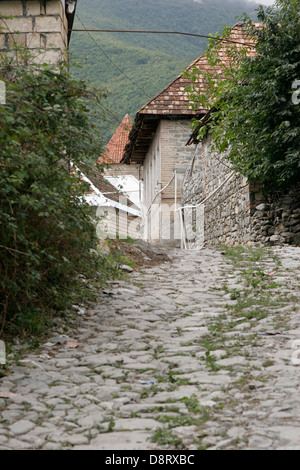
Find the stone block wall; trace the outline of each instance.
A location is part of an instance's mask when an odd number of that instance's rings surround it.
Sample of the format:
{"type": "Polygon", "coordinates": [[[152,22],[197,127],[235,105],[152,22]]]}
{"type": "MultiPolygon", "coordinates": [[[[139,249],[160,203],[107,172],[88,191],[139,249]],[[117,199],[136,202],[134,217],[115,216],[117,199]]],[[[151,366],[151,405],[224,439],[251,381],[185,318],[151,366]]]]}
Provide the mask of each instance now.
{"type": "MultiPolygon", "coordinates": [[[[166,119],[161,121],[159,129],[160,150],[161,158],[161,183],[163,188],[174,175],[174,169],[178,169],[178,199],[181,200],[181,189],[184,172],[191,160],[193,152],[193,148],[185,146],[190,134],[190,120],[168,120],[166,119]]],[[[174,185],[166,189],[164,193],[164,198],[169,199],[174,201],[174,185]]]]}
{"type": "Polygon", "coordinates": [[[300,185],[296,185],[294,188],[274,200],[270,200],[266,203],[258,205],[252,215],[253,241],[258,244],[267,245],[283,245],[287,244],[299,246],[300,244],[300,185]]]}
{"type": "Polygon", "coordinates": [[[182,184],[182,205],[195,205],[199,203],[204,197],[205,173],[203,169],[203,155],[201,154],[202,146],[200,145],[194,149],[194,154],[186,168],[184,178],[182,184]]]}
{"type": "Polygon", "coordinates": [[[195,156],[195,160],[186,172],[183,184],[183,192],[182,201],[184,206],[197,206],[184,209],[184,215],[187,239],[189,247],[198,248],[204,244],[213,245],[220,244],[237,245],[243,243],[250,244],[252,239],[250,210],[262,201],[259,190],[251,192],[246,180],[240,174],[235,174],[223,185],[232,172],[232,168],[226,159],[226,153],[221,158],[212,148],[211,136],[198,145],[195,156]],[[215,192],[220,186],[221,189],[215,192]],[[203,200],[203,204],[199,205],[203,200]]]}
{"type": "Polygon", "coordinates": [[[287,244],[300,245],[300,184],[270,202],[264,195],[259,184],[249,184],[243,176],[237,173],[216,192],[215,191],[232,171],[226,159],[226,153],[220,157],[211,147],[211,138],[207,137],[200,145],[197,154],[197,162],[193,163],[192,168],[187,168],[183,185],[182,201],[185,206],[198,206],[193,208],[190,207],[184,210],[185,225],[189,248],[199,248],[205,243],[211,246],[219,244],[236,245],[280,245],[287,244]],[[205,202],[199,206],[200,201],[205,202]]]}
{"type": "Polygon", "coordinates": [[[44,62],[54,64],[66,57],[65,54],[68,44],[68,24],[64,7],[64,2],[61,0],[27,0],[5,1],[0,1],[0,14],[7,18],[0,18],[0,52],[5,52],[15,44],[19,44],[25,47],[33,53],[37,62],[44,62]]]}
{"type": "Polygon", "coordinates": [[[243,239],[243,243],[248,243],[251,237],[250,224],[250,212],[248,208],[249,198],[249,188],[246,182],[240,175],[236,175],[225,184],[220,191],[216,192],[204,205],[204,214],[205,220],[204,225],[205,241],[210,245],[222,243],[230,245],[240,244],[243,239]]]}

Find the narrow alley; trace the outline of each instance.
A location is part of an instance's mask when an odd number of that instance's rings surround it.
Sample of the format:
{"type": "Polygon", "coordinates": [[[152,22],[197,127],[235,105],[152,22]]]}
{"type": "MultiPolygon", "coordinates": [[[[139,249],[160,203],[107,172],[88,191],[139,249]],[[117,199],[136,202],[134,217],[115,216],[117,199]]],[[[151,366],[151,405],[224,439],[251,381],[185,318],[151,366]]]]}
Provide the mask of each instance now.
{"type": "Polygon", "coordinates": [[[298,350],[300,346],[299,289],[300,247],[242,249],[242,248],[191,251],[173,250],[169,252],[170,261],[135,271],[121,281],[111,281],[99,296],[99,302],[93,308],[79,311],[79,328],[54,336],[36,351],[9,363],[9,373],[0,379],[0,449],[87,450],[151,450],[164,449],[193,450],[300,449],[300,383],[298,350]]]}

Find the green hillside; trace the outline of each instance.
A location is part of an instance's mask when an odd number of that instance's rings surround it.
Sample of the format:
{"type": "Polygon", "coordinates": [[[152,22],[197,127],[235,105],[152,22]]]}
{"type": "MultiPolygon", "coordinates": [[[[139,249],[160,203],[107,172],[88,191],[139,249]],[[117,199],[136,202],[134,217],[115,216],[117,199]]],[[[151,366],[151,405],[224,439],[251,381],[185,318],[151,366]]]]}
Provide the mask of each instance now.
{"type": "MultiPolygon", "coordinates": [[[[206,50],[206,40],[202,38],[192,38],[187,36],[116,33],[99,33],[73,32],[70,50],[72,59],[82,66],[81,70],[73,67],[74,75],[86,79],[94,86],[107,88],[109,95],[104,106],[113,113],[109,123],[103,124],[103,134],[107,142],[126,113],[133,117],[139,108],[159,92],[194,60],[206,50]]],[[[246,0],[201,0],[201,2],[190,0],[79,0],[74,29],[98,29],[125,29],[178,31],[208,35],[221,30],[223,25],[233,25],[244,11],[255,16],[256,3],[246,0]]]]}

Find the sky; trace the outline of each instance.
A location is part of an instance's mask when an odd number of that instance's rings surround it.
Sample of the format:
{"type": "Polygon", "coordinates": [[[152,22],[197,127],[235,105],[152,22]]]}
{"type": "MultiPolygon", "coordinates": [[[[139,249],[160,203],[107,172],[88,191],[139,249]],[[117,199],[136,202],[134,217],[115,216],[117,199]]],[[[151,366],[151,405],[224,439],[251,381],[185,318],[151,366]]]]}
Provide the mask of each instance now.
{"type": "Polygon", "coordinates": [[[265,5],[270,6],[268,5],[273,5],[275,2],[275,0],[254,0],[256,3],[265,5]]]}

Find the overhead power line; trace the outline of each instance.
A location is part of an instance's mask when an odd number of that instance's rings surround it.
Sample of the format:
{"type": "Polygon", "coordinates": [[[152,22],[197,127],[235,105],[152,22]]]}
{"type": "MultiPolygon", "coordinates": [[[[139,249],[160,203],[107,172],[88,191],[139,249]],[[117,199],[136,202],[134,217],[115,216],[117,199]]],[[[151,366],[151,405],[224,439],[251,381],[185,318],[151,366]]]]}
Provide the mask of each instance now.
{"type": "Polygon", "coordinates": [[[100,45],[94,38],[91,34],[89,30],[85,28],[85,26],[80,18],[77,13],[77,15],[76,16],[84,29],[77,31],[86,32],[87,32],[89,36],[94,43],[101,51],[117,70],[131,82],[134,86],[138,88],[147,96],[151,99],[152,97],[138,84],[127,75],[112,59],[100,45]]]}
{"type": "Polygon", "coordinates": [[[105,33],[123,33],[146,34],[159,34],[180,35],[210,39],[212,39],[221,42],[225,42],[235,44],[240,44],[244,46],[254,47],[256,45],[249,43],[239,42],[235,40],[231,40],[223,38],[218,38],[211,36],[194,33],[181,32],[177,31],[161,31],[139,30],[118,30],[96,29],[73,29],[69,31],[76,32],[86,32],[90,33],[94,32],[105,33]]]}
{"type": "MultiPolygon", "coordinates": [[[[140,89],[143,93],[148,99],[152,99],[154,97],[150,95],[149,94],[149,93],[131,78],[116,64],[106,52],[95,39],[92,35],[91,33],[85,26],[78,14],[76,16],[79,21],[84,29],[79,31],[87,32],[89,37],[93,42],[105,56],[117,70],[133,84],[136,88],[140,89]]],[[[172,121],[173,121],[173,117],[169,115],[166,115],[166,118],[172,121]]],[[[179,125],[185,132],[186,130],[180,123],[179,125]]]]}
{"type": "MultiPolygon", "coordinates": [[[[233,41],[221,38],[214,38],[211,36],[200,35],[200,34],[166,31],[152,31],[130,30],[109,30],[91,29],[87,29],[78,14],[76,16],[79,21],[84,29],[73,29],[72,32],[86,32],[90,38],[103,54],[120,73],[124,76],[137,88],[146,96],[151,100],[153,97],[149,95],[149,93],[131,78],[117,65],[107,53],[94,38],[91,33],[95,32],[114,33],[132,33],[155,34],[177,34],[191,36],[201,37],[211,39],[215,39],[219,41],[229,42],[227,43],[241,44],[244,46],[254,47],[254,44],[247,44],[235,41],[233,41]]],[[[175,122],[173,116],[169,115],[165,115],[165,118],[171,121],[175,122]]],[[[178,123],[181,128],[186,132],[186,128],[179,123],[178,123]]]]}

